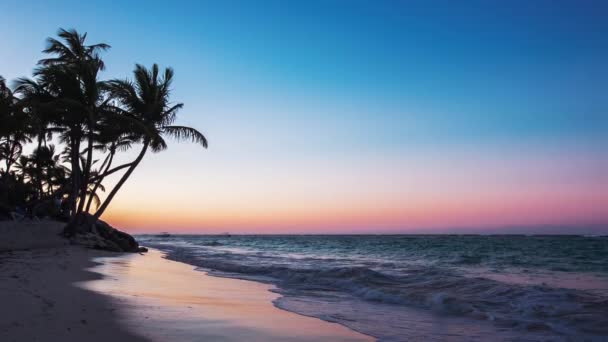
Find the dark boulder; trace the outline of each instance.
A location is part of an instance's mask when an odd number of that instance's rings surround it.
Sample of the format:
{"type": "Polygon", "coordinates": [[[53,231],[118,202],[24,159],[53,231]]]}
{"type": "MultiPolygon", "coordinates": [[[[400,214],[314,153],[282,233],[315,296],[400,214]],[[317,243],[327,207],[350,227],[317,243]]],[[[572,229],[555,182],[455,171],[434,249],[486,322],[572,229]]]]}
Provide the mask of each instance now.
{"type": "Polygon", "coordinates": [[[63,234],[66,237],[74,244],[83,245],[92,248],[118,252],[143,252],[138,243],[131,235],[114,228],[107,223],[101,220],[95,220],[93,216],[87,214],[77,218],[68,224],[65,228],[63,234]]]}

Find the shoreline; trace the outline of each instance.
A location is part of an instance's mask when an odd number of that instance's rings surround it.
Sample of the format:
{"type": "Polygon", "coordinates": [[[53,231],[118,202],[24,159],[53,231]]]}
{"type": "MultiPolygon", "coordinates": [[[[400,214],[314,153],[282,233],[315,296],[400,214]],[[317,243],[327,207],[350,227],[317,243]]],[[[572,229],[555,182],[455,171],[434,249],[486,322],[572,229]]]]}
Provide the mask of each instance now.
{"type": "Polygon", "coordinates": [[[195,266],[164,258],[162,251],[151,249],[144,255],[131,254],[116,258],[101,257],[97,259],[100,263],[92,268],[94,272],[102,274],[104,278],[79,284],[84,288],[110,296],[121,305],[122,321],[129,330],[151,341],[188,341],[211,340],[234,341],[368,341],[376,340],[337,323],[333,323],[284,310],[275,306],[274,302],[280,295],[270,291],[274,286],[254,281],[216,277],[197,270],[195,266]]]}
{"type": "MultiPolygon", "coordinates": [[[[346,341],[393,340],[488,340],[547,339],[566,340],[574,336],[593,340],[604,335],[602,297],[598,291],[605,288],[605,283],[590,285],[582,272],[573,288],[564,288],[564,282],[538,285],[473,277],[450,277],[450,273],[432,274],[433,279],[421,274],[422,285],[413,289],[433,300],[428,307],[367,300],[342,291],[352,289],[352,284],[368,286],[363,293],[384,293],[370,285],[387,284],[367,272],[338,265],[331,268],[297,273],[298,267],[285,268],[285,260],[279,258],[279,264],[266,253],[253,260],[251,255],[232,254],[228,257],[209,246],[240,245],[239,241],[190,241],[205,248],[180,248],[177,242],[172,249],[144,238],[144,244],[153,246],[147,254],[117,253],[91,249],[72,244],[57,235],[62,226],[48,222],[27,222],[19,227],[0,223],[0,270],[0,341],[46,341],[50,339],[65,341],[188,341],[210,340],[233,341],[346,341]],[[479,298],[468,294],[469,285],[506,291],[508,297],[488,298],[489,303],[520,302],[525,310],[532,306],[547,313],[542,319],[517,312],[511,316],[508,306],[493,306],[504,311],[478,311],[483,315],[472,317],[462,304],[479,303],[479,298]],[[586,304],[579,312],[591,318],[583,320],[554,315],[554,308],[570,310],[586,304]],[[235,267],[245,267],[241,273],[222,273],[235,267]],[[279,279],[293,279],[296,283],[281,283],[279,279]],[[264,275],[278,270],[284,273],[274,273],[265,281],[264,275]],[[537,296],[530,306],[526,300],[532,296],[537,296]],[[496,312],[498,319],[486,319],[496,312]],[[576,284],[582,281],[585,289],[576,284]]],[[[590,240],[585,246],[603,246],[600,241],[590,240]]]]}
{"type": "Polygon", "coordinates": [[[283,310],[272,304],[280,295],[269,291],[273,286],[252,281],[215,277],[199,271],[187,264],[163,258],[161,252],[153,249],[145,255],[114,253],[65,244],[53,239],[52,247],[38,248],[20,245],[18,250],[0,251],[0,315],[0,341],[44,341],[49,339],[65,341],[162,341],[166,340],[191,341],[206,339],[229,341],[316,341],[321,340],[344,341],[369,341],[374,339],[336,323],[332,323],[283,310]]]}
{"type": "Polygon", "coordinates": [[[583,339],[594,341],[606,336],[606,308],[604,304],[608,287],[605,276],[606,254],[596,253],[605,249],[607,240],[581,237],[566,240],[552,237],[449,237],[429,236],[412,238],[344,236],[330,238],[321,236],[287,236],[283,237],[245,236],[220,237],[216,236],[140,237],[142,243],[166,252],[167,258],[192,265],[213,276],[259,281],[274,285],[273,291],[281,295],[273,304],[284,310],[341,324],[353,330],[384,340],[472,341],[555,340],[583,339]],[[493,249],[511,251],[493,255],[493,249]],[[540,250],[533,259],[527,257],[540,250]]]}

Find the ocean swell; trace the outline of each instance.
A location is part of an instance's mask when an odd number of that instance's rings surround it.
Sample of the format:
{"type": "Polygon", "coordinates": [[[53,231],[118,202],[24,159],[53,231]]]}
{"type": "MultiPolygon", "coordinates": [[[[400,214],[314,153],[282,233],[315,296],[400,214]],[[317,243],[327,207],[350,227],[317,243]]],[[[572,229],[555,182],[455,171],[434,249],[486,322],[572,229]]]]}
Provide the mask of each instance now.
{"type": "MultiPolygon", "coordinates": [[[[576,289],[557,288],[539,284],[518,284],[498,281],[482,277],[466,276],[453,269],[438,266],[394,265],[385,262],[375,264],[351,262],[336,263],[337,258],[320,259],[310,258],[279,258],[260,251],[242,253],[215,248],[223,244],[207,243],[195,245],[156,244],[149,244],[167,252],[167,258],[197,266],[213,275],[268,282],[277,285],[276,291],[287,297],[310,298],[327,301],[346,300],[350,297],[372,303],[420,308],[440,315],[464,317],[480,321],[486,321],[499,327],[543,334],[554,337],[585,336],[592,340],[608,335],[608,297],[598,293],[576,289]]],[[[353,318],[344,316],[345,322],[353,318]]]]}

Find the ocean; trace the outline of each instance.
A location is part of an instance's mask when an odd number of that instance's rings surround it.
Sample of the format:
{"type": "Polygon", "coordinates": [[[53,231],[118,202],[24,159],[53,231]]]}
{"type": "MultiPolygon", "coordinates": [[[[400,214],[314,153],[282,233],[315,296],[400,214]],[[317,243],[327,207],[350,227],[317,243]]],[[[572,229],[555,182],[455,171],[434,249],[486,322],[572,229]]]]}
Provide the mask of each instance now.
{"type": "Polygon", "coordinates": [[[233,236],[177,235],[166,237],[139,235],[140,244],[164,251],[168,259],[190,264],[211,275],[259,281],[275,285],[274,291],[282,295],[274,304],[279,308],[341,324],[384,341],[608,341],[608,237],[565,236],[399,235],[237,235],[233,236]]]}

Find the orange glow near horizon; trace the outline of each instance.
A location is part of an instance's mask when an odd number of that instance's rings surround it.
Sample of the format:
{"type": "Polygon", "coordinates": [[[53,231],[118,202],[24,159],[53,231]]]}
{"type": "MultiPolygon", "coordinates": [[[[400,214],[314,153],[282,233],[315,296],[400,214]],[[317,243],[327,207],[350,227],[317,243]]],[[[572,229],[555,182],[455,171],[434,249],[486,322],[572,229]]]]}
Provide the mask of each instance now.
{"type": "Polygon", "coordinates": [[[441,208],[438,204],[422,208],[352,208],[351,210],[327,209],[321,211],[277,212],[252,212],[245,209],[220,212],[198,213],[167,209],[162,211],[112,209],[104,218],[114,225],[132,232],[154,232],[161,231],[213,233],[228,231],[239,233],[358,233],[416,232],[425,231],[431,232],[445,228],[457,227],[476,227],[480,229],[507,226],[563,225],[567,224],[580,225],[605,223],[605,205],[608,201],[603,198],[603,205],[594,202],[574,205],[565,201],[538,202],[530,204],[522,203],[473,203],[469,205],[462,202],[447,204],[441,208]]]}
{"type": "Polygon", "coordinates": [[[453,227],[472,227],[483,233],[484,229],[506,226],[565,225],[587,225],[607,222],[605,210],[608,206],[608,194],[582,194],[578,193],[567,196],[535,195],[518,196],[513,194],[480,197],[410,200],[406,198],[383,200],[378,198],[365,201],[339,201],[333,204],[294,207],[270,205],[266,208],[253,206],[246,207],[235,203],[234,207],[222,208],[196,209],[177,205],[130,208],[116,206],[109,211],[105,218],[111,223],[132,232],[149,232],[168,231],[186,233],[220,233],[227,231],[238,233],[363,233],[436,232],[453,227]]]}
{"type": "Polygon", "coordinates": [[[575,153],[522,155],[505,153],[499,156],[461,153],[442,157],[426,156],[405,159],[397,157],[368,157],[364,163],[358,161],[311,163],[305,160],[277,163],[271,160],[249,165],[245,177],[240,166],[228,165],[211,165],[205,170],[206,178],[193,169],[168,170],[148,164],[142,167],[120,192],[103,218],[117,227],[135,233],[166,231],[186,233],[221,233],[227,231],[234,233],[393,233],[458,231],[462,228],[478,232],[503,230],[507,232],[510,227],[603,225],[608,222],[608,184],[605,161],[575,153]],[[156,181],[166,178],[166,171],[180,175],[163,182],[156,181]]]}

